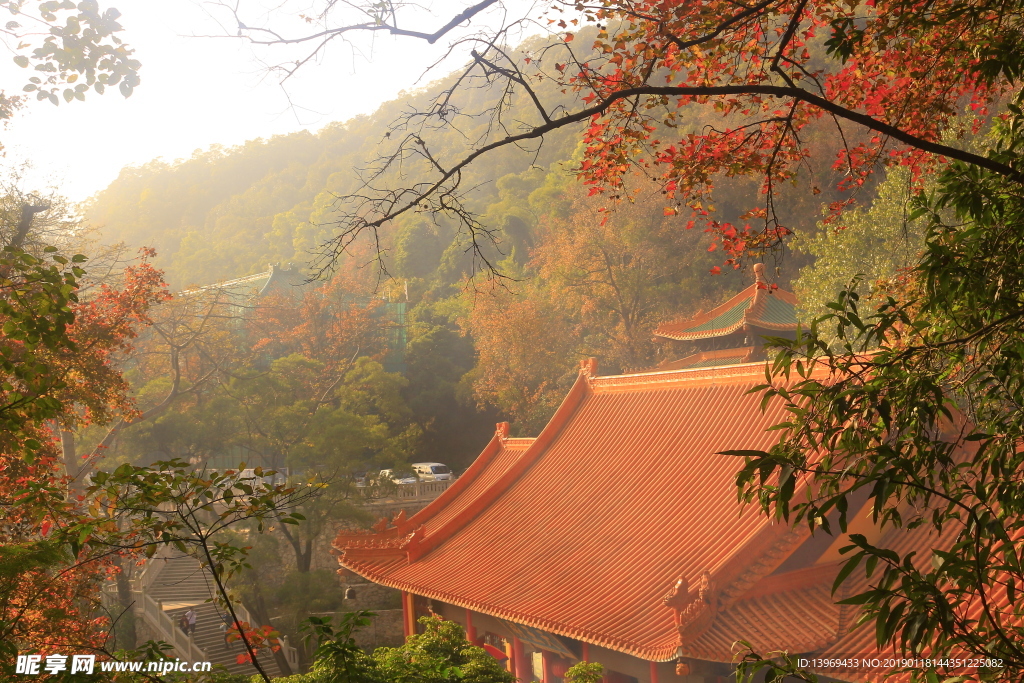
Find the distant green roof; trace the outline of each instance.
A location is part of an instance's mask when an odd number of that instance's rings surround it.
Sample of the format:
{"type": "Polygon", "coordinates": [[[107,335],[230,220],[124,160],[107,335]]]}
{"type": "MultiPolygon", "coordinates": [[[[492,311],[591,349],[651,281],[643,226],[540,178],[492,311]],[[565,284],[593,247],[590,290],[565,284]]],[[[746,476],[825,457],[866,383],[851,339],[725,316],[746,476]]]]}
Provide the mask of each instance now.
{"type": "Polygon", "coordinates": [[[739,304],[727,310],[714,318],[688,330],[689,333],[693,333],[717,330],[730,327],[735,325],[742,320],[743,314],[750,306],[752,300],[748,299],[743,301],[739,304]]]}
{"type": "Polygon", "coordinates": [[[795,325],[796,321],[796,308],[795,304],[783,300],[776,296],[767,296],[764,302],[764,310],[760,317],[762,321],[779,325],[795,325]]]}
{"type": "Polygon", "coordinates": [[[681,341],[705,339],[730,335],[746,328],[755,333],[765,333],[794,331],[797,325],[795,296],[791,293],[780,289],[771,289],[762,278],[756,283],[746,288],[721,305],[707,313],[701,313],[686,319],[678,319],[661,325],[653,332],[656,336],[681,341]]]}

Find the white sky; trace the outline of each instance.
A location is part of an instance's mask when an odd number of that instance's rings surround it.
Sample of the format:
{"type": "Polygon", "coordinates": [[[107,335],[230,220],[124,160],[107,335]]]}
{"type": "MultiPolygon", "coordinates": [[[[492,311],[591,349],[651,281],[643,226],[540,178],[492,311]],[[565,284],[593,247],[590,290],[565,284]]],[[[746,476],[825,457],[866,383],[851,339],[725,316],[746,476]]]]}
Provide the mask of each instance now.
{"type": "MultiPolygon", "coordinates": [[[[266,74],[253,50],[241,41],[191,36],[222,33],[200,0],[101,0],[101,7],[115,6],[122,12],[120,37],[136,49],[135,57],[142,61],[141,84],[127,100],[111,89],[102,97],[90,91],[85,101],[56,106],[31,100],[0,135],[7,156],[0,162],[9,169],[27,158],[34,168],[27,181],[34,186],[54,185],[71,200],[80,201],[108,185],[125,165],[144,163],[159,156],[167,160],[189,157],[196,150],[214,144],[235,145],[251,139],[307,129],[316,130],[329,123],[372,111],[382,102],[396,97],[401,90],[415,88],[425,66],[441,57],[448,45],[444,40],[433,47],[417,39],[380,36],[355,38],[350,45],[338,45],[323,63],[307,65],[287,88],[293,107],[275,78],[266,74]]],[[[455,0],[436,0],[428,6],[434,17],[421,13],[422,25],[408,28],[433,31],[469,4],[455,0]]],[[[0,88],[17,93],[30,73],[13,65],[9,56],[0,53],[0,88]]],[[[512,0],[505,5],[533,18],[540,14],[528,0],[512,0]]],[[[424,80],[429,81],[457,67],[465,58],[453,59],[424,80]]],[[[276,0],[274,4],[311,5],[313,0],[276,0]]],[[[482,21],[495,25],[501,18],[493,13],[482,21]]],[[[287,53],[280,49],[265,56],[285,58],[287,53]]],[[[241,0],[255,7],[265,0],[241,0]]]]}

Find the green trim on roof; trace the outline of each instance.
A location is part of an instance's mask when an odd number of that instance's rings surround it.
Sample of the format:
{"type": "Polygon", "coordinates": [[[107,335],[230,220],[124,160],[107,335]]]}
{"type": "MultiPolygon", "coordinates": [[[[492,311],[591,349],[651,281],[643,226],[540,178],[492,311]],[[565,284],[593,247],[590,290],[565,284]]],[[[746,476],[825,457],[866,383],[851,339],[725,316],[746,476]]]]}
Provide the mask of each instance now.
{"type": "Polygon", "coordinates": [[[705,322],[697,326],[684,330],[680,334],[689,335],[695,333],[718,330],[730,327],[735,325],[741,321],[744,313],[749,307],[752,299],[748,298],[712,319],[705,322]]]}
{"type": "Polygon", "coordinates": [[[745,355],[735,356],[705,359],[691,365],[687,366],[683,369],[705,368],[738,364],[744,362],[745,355]]]}
{"type": "Polygon", "coordinates": [[[782,300],[778,297],[769,295],[765,297],[765,303],[763,315],[759,319],[764,322],[777,325],[796,325],[797,321],[795,309],[794,305],[782,300]]]}

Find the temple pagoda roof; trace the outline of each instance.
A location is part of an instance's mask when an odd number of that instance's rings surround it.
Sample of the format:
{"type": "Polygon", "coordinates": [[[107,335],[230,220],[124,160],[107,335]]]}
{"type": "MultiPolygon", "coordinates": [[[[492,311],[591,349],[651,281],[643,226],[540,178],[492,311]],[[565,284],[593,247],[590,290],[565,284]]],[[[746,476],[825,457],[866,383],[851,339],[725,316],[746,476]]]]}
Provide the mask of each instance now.
{"type": "Polygon", "coordinates": [[[685,319],[677,319],[660,325],[654,332],[655,336],[678,341],[690,341],[724,336],[742,331],[767,332],[794,332],[797,326],[796,309],[797,299],[792,293],[777,288],[773,289],[765,281],[763,275],[764,265],[759,263],[754,266],[756,282],[743,290],[721,305],[707,312],[685,319]]]}
{"type": "Polygon", "coordinates": [[[509,439],[502,425],[473,466],[431,505],[408,519],[383,520],[372,534],[343,533],[335,541],[342,565],[371,581],[650,660],[663,662],[683,654],[713,661],[732,661],[732,644],[739,638],[796,652],[816,650],[834,640],[841,630],[840,612],[829,597],[834,565],[814,567],[810,582],[783,577],[752,593],[756,583],[773,572],[809,534],[773,523],[755,509],[738,511],[734,478],[739,462],[718,452],[731,448],[767,448],[777,438],[765,429],[784,418],[781,405],[771,404],[762,413],[759,395],[747,393],[764,379],[762,363],[717,368],[596,377],[588,364],[551,421],[536,439],[509,439]],[[751,633],[750,618],[762,629],[751,633]]]}
{"type": "MultiPolygon", "coordinates": [[[[868,588],[868,579],[851,577],[835,596],[831,592],[846,538],[813,535],[805,528],[776,523],[752,507],[740,510],[736,501],[737,458],[720,454],[727,449],[766,449],[776,441],[775,432],[765,431],[785,417],[784,407],[774,400],[761,409],[761,393],[749,391],[764,380],[764,363],[596,377],[596,362],[587,361],[561,406],[536,439],[510,438],[503,422],[474,464],[434,502],[413,516],[381,520],[372,533],[342,532],[334,542],[342,566],[374,582],[650,661],[665,661],[680,657],[721,662],[734,662],[736,641],[748,641],[757,652],[815,653],[819,656],[877,656],[873,622],[857,627],[858,608],[837,601],[868,588]]],[[[930,548],[948,546],[925,526],[909,531],[894,528],[884,535],[871,524],[868,505],[851,510],[851,523],[883,547],[917,550],[920,562],[930,561],[930,548]]],[[[864,683],[877,679],[870,671],[821,671],[834,679],[864,683]]]]}

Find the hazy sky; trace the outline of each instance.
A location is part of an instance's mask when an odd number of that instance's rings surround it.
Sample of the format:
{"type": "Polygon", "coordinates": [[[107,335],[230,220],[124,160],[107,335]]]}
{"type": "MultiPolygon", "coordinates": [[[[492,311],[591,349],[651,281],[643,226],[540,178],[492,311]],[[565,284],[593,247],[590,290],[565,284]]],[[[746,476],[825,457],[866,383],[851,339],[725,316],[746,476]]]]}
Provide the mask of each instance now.
{"type": "MultiPolygon", "coordinates": [[[[32,100],[0,135],[7,152],[3,163],[9,168],[29,158],[35,170],[30,177],[32,183],[56,184],[68,198],[79,201],[108,185],[125,165],[144,163],[159,156],[169,160],[191,156],[194,150],[214,144],[234,145],[246,140],[305,129],[316,130],[331,122],[374,111],[379,103],[395,97],[401,90],[416,88],[424,67],[442,56],[448,43],[431,46],[418,39],[364,36],[347,45],[338,45],[322,63],[309,65],[283,90],[275,77],[267,74],[259,59],[287,58],[283,50],[258,54],[240,40],[197,37],[222,33],[202,0],[101,0],[101,7],[116,6],[122,13],[122,38],[136,49],[136,56],[142,63],[142,84],[128,100],[111,89],[102,97],[90,92],[85,101],[56,106],[32,100]]],[[[435,0],[414,28],[433,31],[467,4],[453,0],[435,0]]],[[[18,92],[29,74],[0,54],[0,88],[18,92]]],[[[512,0],[504,5],[531,16],[540,14],[528,1],[512,0]]],[[[442,75],[464,61],[461,54],[425,80],[442,75]]],[[[241,0],[254,10],[249,16],[259,20],[258,6],[270,0],[241,0]]],[[[313,0],[275,0],[274,5],[295,3],[294,7],[309,6],[313,0]]],[[[495,25],[501,18],[494,12],[482,21],[495,25]]]]}

